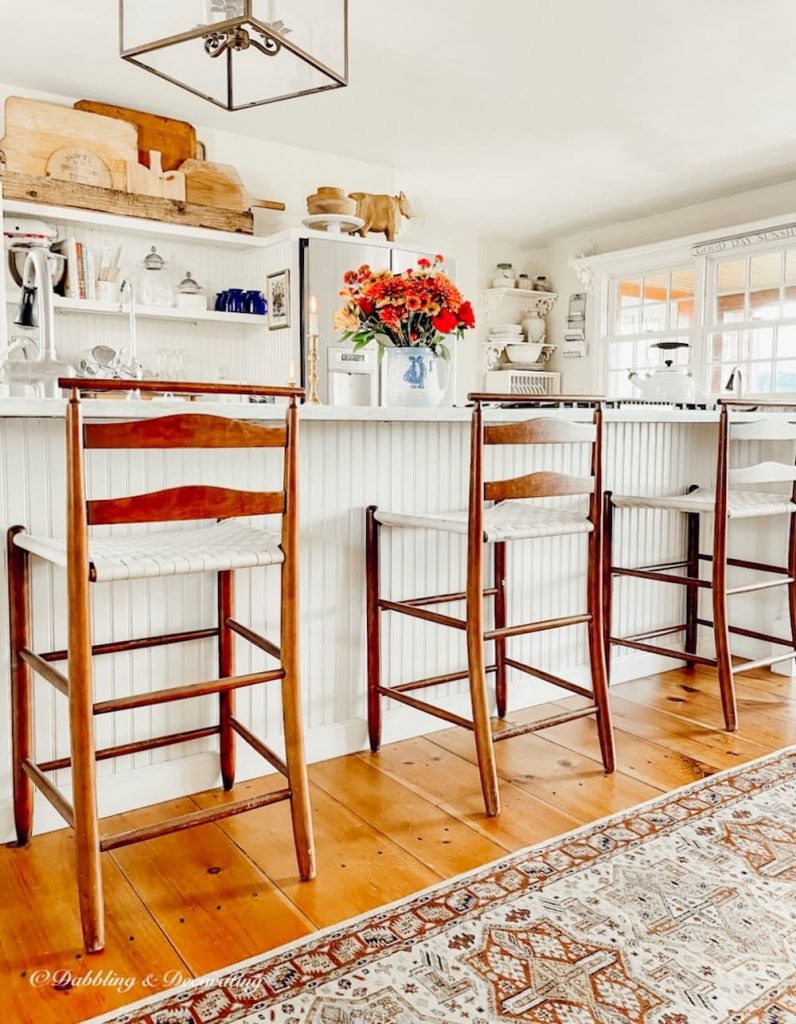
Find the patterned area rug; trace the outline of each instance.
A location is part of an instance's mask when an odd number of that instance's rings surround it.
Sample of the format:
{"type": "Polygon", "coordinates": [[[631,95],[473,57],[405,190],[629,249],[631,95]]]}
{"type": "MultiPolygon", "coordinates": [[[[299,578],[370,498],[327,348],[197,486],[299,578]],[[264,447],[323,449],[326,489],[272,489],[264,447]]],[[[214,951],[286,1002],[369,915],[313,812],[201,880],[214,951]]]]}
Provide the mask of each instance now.
{"type": "Polygon", "coordinates": [[[796,747],[746,766],[718,775],[538,847],[523,851],[410,898],[231,969],[211,984],[178,991],[100,1019],[118,1024],[266,1024],[493,1024],[499,1022],[559,1024],[796,1024],[796,747]]]}

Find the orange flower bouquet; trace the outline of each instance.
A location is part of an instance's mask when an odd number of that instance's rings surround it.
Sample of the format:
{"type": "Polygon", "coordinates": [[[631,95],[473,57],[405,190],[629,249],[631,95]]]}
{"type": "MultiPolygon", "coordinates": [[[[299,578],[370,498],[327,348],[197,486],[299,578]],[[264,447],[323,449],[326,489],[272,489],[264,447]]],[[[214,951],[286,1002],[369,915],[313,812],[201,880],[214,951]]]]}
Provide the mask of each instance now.
{"type": "Polygon", "coordinates": [[[471,303],[465,300],[448,276],[440,268],[444,257],[437,255],[434,260],[420,259],[416,269],[411,268],[398,275],[386,270],[373,271],[367,264],[344,274],[344,287],[339,295],[346,301],[335,316],[335,328],[358,349],[375,340],[381,347],[380,353],[389,348],[427,347],[437,356],[449,358],[450,353],[445,342],[452,334],[461,339],[465,330],[475,328],[475,317],[471,303]]]}

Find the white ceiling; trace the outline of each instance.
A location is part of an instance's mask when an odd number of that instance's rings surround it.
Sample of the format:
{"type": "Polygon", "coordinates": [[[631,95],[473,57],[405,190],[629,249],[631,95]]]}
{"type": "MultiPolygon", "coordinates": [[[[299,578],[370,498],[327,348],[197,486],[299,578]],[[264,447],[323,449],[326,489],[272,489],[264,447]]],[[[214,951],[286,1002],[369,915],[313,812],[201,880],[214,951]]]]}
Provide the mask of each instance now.
{"type": "Polygon", "coordinates": [[[114,0],[81,0],[78,4],[44,0],[0,0],[1,80],[32,89],[102,99],[182,117],[192,122],[398,167],[424,198],[423,211],[535,243],[580,228],[657,211],[793,177],[796,136],[796,5],[790,0],[599,0],[351,0],[350,88],[234,114],[224,112],[122,62],[117,55],[117,6],[114,0]]]}

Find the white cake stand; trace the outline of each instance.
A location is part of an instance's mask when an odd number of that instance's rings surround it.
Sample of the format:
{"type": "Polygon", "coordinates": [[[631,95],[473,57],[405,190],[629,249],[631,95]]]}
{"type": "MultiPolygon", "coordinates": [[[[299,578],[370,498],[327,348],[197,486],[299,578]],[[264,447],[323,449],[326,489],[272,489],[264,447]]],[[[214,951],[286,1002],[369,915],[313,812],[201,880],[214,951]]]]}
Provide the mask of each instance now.
{"type": "Polygon", "coordinates": [[[309,216],[302,221],[305,226],[314,230],[323,231],[332,234],[351,233],[361,228],[365,223],[363,219],[355,216],[323,214],[309,216]]]}

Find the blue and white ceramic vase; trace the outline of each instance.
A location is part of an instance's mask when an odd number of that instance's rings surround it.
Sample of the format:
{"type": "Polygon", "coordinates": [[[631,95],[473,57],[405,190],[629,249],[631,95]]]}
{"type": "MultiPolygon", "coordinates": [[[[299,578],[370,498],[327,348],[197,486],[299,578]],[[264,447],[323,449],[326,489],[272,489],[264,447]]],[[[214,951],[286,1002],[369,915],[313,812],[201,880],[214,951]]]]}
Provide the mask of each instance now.
{"type": "Polygon", "coordinates": [[[430,349],[424,346],[394,347],[385,349],[384,356],[386,363],[384,386],[385,386],[385,404],[394,407],[409,407],[430,408],[439,406],[443,398],[444,392],[440,379],[439,366],[439,359],[430,349]]]}

